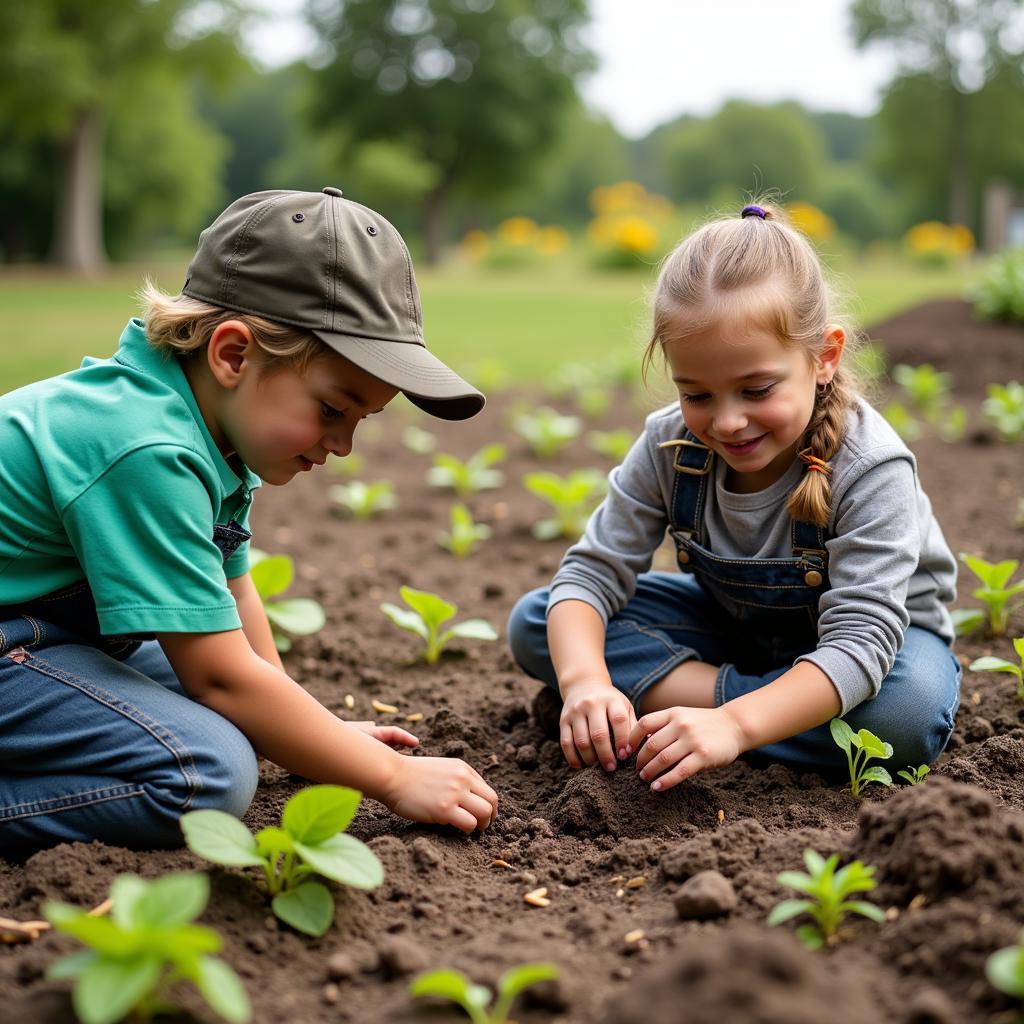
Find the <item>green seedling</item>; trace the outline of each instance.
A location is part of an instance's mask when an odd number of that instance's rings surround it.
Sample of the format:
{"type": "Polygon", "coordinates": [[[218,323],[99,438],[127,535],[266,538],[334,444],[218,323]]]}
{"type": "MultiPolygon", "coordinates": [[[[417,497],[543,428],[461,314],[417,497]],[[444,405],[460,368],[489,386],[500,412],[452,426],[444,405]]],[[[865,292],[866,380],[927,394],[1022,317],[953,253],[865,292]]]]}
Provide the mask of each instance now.
{"type": "Polygon", "coordinates": [[[294,579],[294,563],[290,556],[271,556],[259,550],[250,549],[250,575],[263,604],[265,612],[270,623],[275,645],[278,651],[285,653],[291,649],[293,643],[286,633],[302,636],[314,634],[323,628],[326,619],[322,606],[312,599],[296,598],[277,601],[271,600],[290,587],[294,579]]]}
{"type": "Polygon", "coordinates": [[[997,950],[987,958],[985,966],[986,977],[993,986],[1008,995],[1018,998],[1024,998],[1024,931],[1022,931],[1020,943],[997,950]]]}
{"type": "Polygon", "coordinates": [[[945,441],[952,443],[961,440],[967,429],[967,415],[965,407],[958,405],[947,408],[941,415],[937,424],[940,436],[945,441]]]}
{"type": "Polygon", "coordinates": [[[988,396],[982,406],[984,412],[993,423],[1004,440],[1012,442],[1024,439],[1024,386],[1015,380],[1006,385],[990,384],[987,389],[988,396]]]}
{"type": "Polygon", "coordinates": [[[904,405],[894,402],[886,405],[882,410],[882,415],[904,441],[911,443],[920,439],[921,435],[921,428],[919,423],[904,405]]]}
{"type": "Polygon", "coordinates": [[[349,456],[341,457],[332,454],[327,456],[326,469],[333,474],[348,477],[358,476],[364,468],[364,460],[362,456],[352,452],[349,456]]]}
{"type": "Polygon", "coordinates": [[[492,994],[487,987],[475,984],[462,972],[451,969],[436,970],[418,975],[410,984],[410,995],[414,997],[431,996],[450,1000],[463,1008],[474,1024],[508,1024],[508,1015],[513,999],[528,987],[559,977],[560,971],[555,965],[547,963],[528,963],[507,970],[498,979],[496,996],[492,1007],[488,1010],[492,994]]]}
{"type": "Polygon", "coordinates": [[[582,534],[591,513],[603,494],[606,482],[604,475],[594,470],[578,470],[570,472],[564,479],[551,472],[540,472],[528,474],[522,480],[527,490],[551,504],[555,512],[555,517],[538,521],[533,527],[533,534],[544,541],[563,536],[575,539],[582,534]]]}
{"type": "Polygon", "coordinates": [[[897,772],[898,776],[904,779],[911,785],[918,785],[924,782],[927,776],[930,772],[930,766],[923,764],[915,768],[909,766],[905,769],[897,772]]]}
{"type": "Polygon", "coordinates": [[[223,948],[221,936],[212,929],[193,923],[207,905],[210,881],[204,874],[172,873],[150,883],[132,874],[117,875],[110,888],[111,916],[93,916],[89,911],[59,902],[44,903],[43,913],[56,929],[73,936],[89,948],[73,954],[53,965],[46,975],[51,979],[76,979],[71,1003],[81,1024],[113,1024],[130,1015],[133,1022],[145,1022],[162,1013],[177,1011],[167,992],[178,980],[192,981],[208,1005],[224,1019],[241,1024],[250,1020],[251,1009],[244,987],[232,967],[214,955],[223,948]]]}
{"type": "Polygon", "coordinates": [[[482,490],[497,488],[504,482],[504,474],[492,467],[506,458],[506,447],[496,442],[485,446],[464,462],[449,454],[439,453],[434,456],[434,464],[428,471],[428,483],[433,486],[453,489],[461,498],[482,490]]]}
{"type": "Polygon", "coordinates": [[[838,941],[840,925],[847,914],[858,914],[880,923],[885,921],[884,912],[874,904],[864,901],[846,899],[853,893],[873,890],[876,884],[873,878],[875,868],[856,860],[837,871],[839,855],[834,853],[826,860],[812,849],[804,849],[804,860],[809,873],[791,871],[778,874],[778,883],[803,893],[810,898],[785,900],[774,908],[768,918],[768,925],[777,925],[805,913],[815,921],[796,928],[797,937],[807,949],[815,950],[827,944],[832,946],[838,941]]]}
{"type": "Polygon", "coordinates": [[[435,436],[428,431],[415,425],[409,425],[402,431],[402,442],[405,447],[417,454],[429,454],[436,448],[437,440],[435,436]]]}
{"type": "Polygon", "coordinates": [[[1004,672],[1014,675],[1017,681],[1016,693],[1018,698],[1024,700],[1024,637],[1018,637],[1013,640],[1014,649],[1020,659],[1020,664],[1016,665],[1011,662],[998,657],[986,656],[974,660],[970,666],[970,671],[987,671],[1004,672]]]}
{"type": "Polygon", "coordinates": [[[350,484],[333,485],[328,492],[331,500],[349,509],[357,519],[367,520],[373,518],[378,512],[392,509],[397,506],[397,500],[392,483],[388,481],[378,481],[371,483],[353,480],[350,484]]]}
{"type": "Polygon", "coordinates": [[[950,374],[937,371],[929,364],[924,364],[914,367],[904,364],[893,367],[892,376],[916,408],[931,422],[936,423],[948,403],[951,380],[950,374]]]}
{"type": "Polygon", "coordinates": [[[432,593],[416,590],[407,586],[402,586],[399,593],[411,611],[386,602],[379,606],[385,615],[399,628],[420,636],[424,642],[423,658],[429,664],[435,664],[447,643],[454,638],[460,638],[493,641],[498,638],[498,634],[490,624],[482,619],[464,620],[441,633],[440,627],[457,613],[457,606],[432,593]]]}
{"type": "Polygon", "coordinates": [[[836,718],[830,721],[830,730],[835,743],[844,750],[847,756],[850,774],[852,795],[856,798],[860,798],[863,787],[872,782],[889,786],[893,784],[889,772],[880,766],[867,766],[868,761],[874,759],[889,759],[893,753],[893,748],[866,729],[861,729],[856,732],[842,719],[836,718]]]}
{"type": "Polygon", "coordinates": [[[985,609],[957,609],[952,612],[952,619],[957,635],[963,636],[986,624],[990,636],[1004,636],[1007,630],[1010,611],[1024,600],[1024,580],[1012,584],[1008,583],[1019,565],[1018,560],[1005,560],[995,563],[990,563],[979,557],[960,552],[959,558],[975,575],[982,582],[982,586],[973,591],[973,596],[983,602],[985,609]]]}
{"type": "Polygon", "coordinates": [[[490,537],[492,533],[491,528],[485,524],[474,523],[470,510],[462,503],[454,503],[451,508],[451,532],[439,532],[438,539],[440,545],[450,551],[458,558],[465,558],[470,554],[477,543],[490,537]]]}
{"type": "Polygon", "coordinates": [[[262,870],[274,915],[297,930],[312,936],[324,935],[334,918],[334,899],[325,885],[310,878],[314,873],[355,888],[369,890],[381,885],[384,870],[375,854],[363,842],[344,833],[356,813],[362,794],[346,787],[314,784],[298,792],[285,803],[280,826],[267,826],[254,835],[235,817],[217,810],[199,810],[185,813],[180,820],[185,839],[192,852],[214,863],[232,866],[255,866],[262,870]]]}
{"type": "Polygon", "coordinates": [[[635,435],[627,429],[622,428],[606,432],[592,431],[587,434],[587,443],[590,448],[607,459],[616,463],[621,463],[634,443],[635,435]]]}
{"type": "Polygon", "coordinates": [[[541,459],[551,458],[558,454],[566,445],[579,436],[582,430],[582,422],[579,417],[562,415],[553,409],[544,406],[532,413],[521,413],[513,419],[513,429],[527,441],[534,455],[541,459]]]}

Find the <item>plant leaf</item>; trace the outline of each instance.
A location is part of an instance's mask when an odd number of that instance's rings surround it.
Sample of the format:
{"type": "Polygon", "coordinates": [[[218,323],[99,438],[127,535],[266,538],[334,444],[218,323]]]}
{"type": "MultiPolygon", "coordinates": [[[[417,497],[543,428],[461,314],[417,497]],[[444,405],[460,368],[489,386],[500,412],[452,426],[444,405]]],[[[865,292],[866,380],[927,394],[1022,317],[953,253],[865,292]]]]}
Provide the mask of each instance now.
{"type": "Polygon", "coordinates": [[[871,782],[873,782],[889,786],[893,785],[891,776],[887,770],[880,766],[872,766],[861,772],[861,785],[871,782]]]}
{"type": "Polygon", "coordinates": [[[172,928],[189,923],[199,916],[206,906],[209,896],[209,878],[204,874],[189,872],[180,872],[166,875],[148,884],[146,890],[136,903],[133,916],[136,926],[162,928],[172,928]]]}
{"type": "Polygon", "coordinates": [[[147,890],[147,883],[138,876],[132,873],[126,873],[117,876],[111,884],[110,894],[113,904],[109,917],[121,928],[130,929],[136,926],[139,922],[136,917],[135,910],[137,904],[147,890]]]}
{"type": "Polygon", "coordinates": [[[294,577],[294,571],[292,559],[288,556],[266,556],[254,564],[250,561],[250,573],[254,584],[260,596],[264,601],[286,590],[292,584],[294,577]]]}
{"type": "Polygon", "coordinates": [[[91,949],[84,949],[69,955],[51,965],[45,973],[48,980],[64,980],[74,978],[99,959],[100,954],[91,949]]]}
{"type": "Polygon", "coordinates": [[[446,631],[446,637],[452,637],[490,641],[498,640],[498,635],[493,626],[485,620],[479,619],[469,619],[456,624],[446,631]]]}
{"type": "Polygon", "coordinates": [[[361,800],[361,793],[347,787],[331,785],[312,785],[298,792],[286,802],[282,816],[282,825],[295,841],[314,846],[342,831],[351,823],[361,800]]]}
{"type": "Polygon", "coordinates": [[[293,852],[294,844],[291,835],[282,828],[275,826],[267,826],[259,831],[255,838],[260,853],[264,855],[267,861],[273,862],[280,854],[293,852]]]}
{"type": "Polygon", "coordinates": [[[795,930],[795,934],[798,939],[805,948],[811,951],[819,949],[824,945],[824,938],[818,927],[812,924],[806,924],[799,927],[795,930]]]}
{"type": "Polygon", "coordinates": [[[101,957],[81,973],[72,995],[73,1006],[82,1024],[111,1024],[122,1019],[140,1000],[154,989],[160,977],[161,965],[159,958],[151,956],[143,956],[130,959],[118,960],[101,957]]]}
{"type": "Polygon", "coordinates": [[[773,908],[767,919],[767,924],[771,926],[777,925],[808,911],[814,906],[814,902],[810,900],[793,900],[784,900],[773,908]]]}
{"type": "Polygon", "coordinates": [[[986,620],[986,615],[983,610],[975,609],[955,609],[950,612],[952,621],[957,636],[964,636],[981,626],[986,620]]]}
{"type": "Polygon", "coordinates": [[[886,919],[885,911],[875,905],[865,901],[846,901],[841,904],[839,909],[866,917],[878,923],[885,923],[886,919]]]}
{"type": "Polygon", "coordinates": [[[265,611],[271,622],[279,628],[297,636],[313,635],[324,627],[326,619],[322,606],[314,600],[306,598],[296,598],[265,604],[265,611]]]}
{"type": "Polygon", "coordinates": [[[383,882],[383,868],[375,853],[361,841],[352,836],[340,832],[315,847],[296,842],[296,850],[306,863],[319,873],[335,881],[358,888],[369,890],[377,887],[383,882]]]}
{"type": "Polygon", "coordinates": [[[422,619],[428,628],[432,626],[436,627],[445,621],[454,616],[457,611],[457,606],[430,592],[422,591],[403,585],[400,589],[400,593],[403,599],[422,619]]]}
{"type": "Polygon", "coordinates": [[[853,741],[854,733],[851,727],[844,721],[840,718],[835,718],[830,721],[830,731],[835,743],[845,751],[849,752],[853,741]]]}
{"type": "Polygon", "coordinates": [[[985,972],[991,984],[998,989],[1007,994],[1018,997],[1024,997],[1024,947],[1017,945],[1001,949],[993,953],[986,961],[985,972]]]}
{"type": "Polygon", "coordinates": [[[780,873],[777,877],[777,881],[782,885],[803,892],[810,894],[814,892],[814,879],[804,873],[795,871],[787,871],[780,873]]]}
{"type": "Polygon", "coordinates": [[[399,628],[416,634],[425,640],[429,635],[429,630],[419,615],[415,612],[400,608],[392,603],[386,602],[380,605],[381,611],[399,628]]]}
{"type": "Polygon", "coordinates": [[[1022,670],[1019,667],[1003,659],[992,656],[984,656],[973,661],[968,668],[972,671],[991,671],[1008,672],[1018,676],[1022,670]]]}
{"type": "Polygon", "coordinates": [[[210,809],[187,812],[179,820],[188,847],[195,853],[214,863],[232,866],[261,866],[265,862],[258,852],[256,839],[239,819],[224,812],[210,809]]]}
{"type": "Polygon", "coordinates": [[[245,1024],[251,1017],[250,1003],[244,987],[236,972],[224,961],[216,957],[204,956],[198,962],[198,970],[193,980],[206,1001],[215,1012],[233,1024],[245,1024]]]}
{"type": "Polygon", "coordinates": [[[320,882],[305,882],[294,889],[278,894],[272,901],[272,909],[279,918],[299,931],[312,936],[321,936],[327,931],[333,919],[334,911],[334,901],[328,889],[320,882]]]}

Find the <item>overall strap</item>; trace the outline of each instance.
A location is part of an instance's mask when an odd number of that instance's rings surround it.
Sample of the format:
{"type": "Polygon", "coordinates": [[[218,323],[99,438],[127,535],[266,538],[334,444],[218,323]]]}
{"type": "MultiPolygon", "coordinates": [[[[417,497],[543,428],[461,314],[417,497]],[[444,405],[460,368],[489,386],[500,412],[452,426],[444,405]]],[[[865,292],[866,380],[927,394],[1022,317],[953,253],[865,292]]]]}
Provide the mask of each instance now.
{"type": "Polygon", "coordinates": [[[826,546],[826,535],[824,527],[811,523],[794,520],[791,523],[791,541],[794,558],[814,563],[822,568],[826,568],[828,564],[828,552],[826,546]]]}
{"type": "Polygon", "coordinates": [[[681,438],[660,443],[658,447],[664,449],[675,449],[673,468],[675,472],[669,511],[670,526],[673,532],[683,534],[687,539],[694,538],[699,545],[703,543],[703,515],[706,503],[709,477],[714,461],[714,453],[706,446],[699,442],[691,432],[685,428],[681,438]]]}

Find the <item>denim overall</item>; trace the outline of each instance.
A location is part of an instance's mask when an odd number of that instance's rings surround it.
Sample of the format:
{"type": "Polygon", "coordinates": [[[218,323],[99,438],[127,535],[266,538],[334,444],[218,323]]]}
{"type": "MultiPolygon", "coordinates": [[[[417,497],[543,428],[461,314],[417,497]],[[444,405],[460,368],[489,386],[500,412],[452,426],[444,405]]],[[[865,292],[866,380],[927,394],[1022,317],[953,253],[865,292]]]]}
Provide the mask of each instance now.
{"type": "MultiPolygon", "coordinates": [[[[714,453],[686,430],[681,438],[661,445],[676,471],[667,515],[681,573],[649,572],[638,575],[635,595],[607,624],[605,659],[613,683],[638,709],[646,691],[686,660],[697,659],[719,666],[713,698],[717,706],[764,686],[786,673],[800,655],[813,651],[818,643],[818,608],[821,595],[829,589],[827,532],[814,523],[791,521],[791,557],[770,559],[724,558],[708,550],[704,514],[713,477],[714,453]]],[[[844,719],[855,729],[867,728],[894,745],[893,768],[934,762],[948,740],[958,704],[961,668],[943,639],[927,630],[912,625],[878,696],[851,709],[844,719]]],[[[547,588],[528,593],[514,608],[509,621],[509,642],[514,656],[525,672],[559,689],[546,642],[547,588]]],[[[756,764],[779,763],[828,775],[845,771],[845,754],[833,743],[827,724],[744,754],[744,759],[756,764]]]]}
{"type": "MultiPolygon", "coordinates": [[[[255,755],[247,739],[232,723],[187,696],[157,642],[150,635],[102,636],[92,590],[86,580],[17,606],[0,606],[0,853],[24,855],[55,842],[98,839],[118,845],[148,847],[182,845],[178,817],[189,809],[216,808],[241,816],[252,799],[258,778],[255,755]]],[[[226,524],[215,524],[213,540],[225,561],[252,535],[233,518],[226,524]]],[[[252,500],[244,490],[244,506],[252,500]]]]}

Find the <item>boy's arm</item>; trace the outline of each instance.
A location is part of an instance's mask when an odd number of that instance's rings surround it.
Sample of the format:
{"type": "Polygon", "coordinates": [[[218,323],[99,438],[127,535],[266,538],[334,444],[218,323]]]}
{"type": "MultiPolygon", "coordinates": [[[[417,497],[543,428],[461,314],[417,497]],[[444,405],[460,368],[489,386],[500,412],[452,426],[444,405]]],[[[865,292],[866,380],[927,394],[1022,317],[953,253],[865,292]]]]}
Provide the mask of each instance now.
{"type": "Polygon", "coordinates": [[[284,673],[255,653],[241,629],[215,633],[163,633],[157,638],[188,695],[236,724],[261,754],[290,771],[320,782],[350,786],[412,820],[454,825],[466,832],[489,825],[497,805],[497,796],[477,772],[459,759],[402,756],[381,742],[342,721],[284,673]]]}
{"type": "Polygon", "coordinates": [[[284,667],[273,640],[272,631],[261,599],[252,580],[250,572],[227,580],[228,587],[235,600],[245,637],[255,652],[266,661],[283,672],[284,667]]]}

